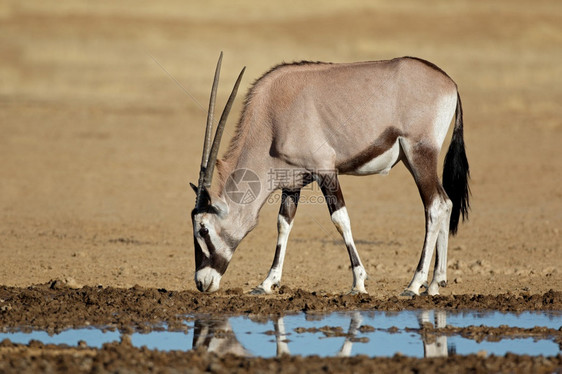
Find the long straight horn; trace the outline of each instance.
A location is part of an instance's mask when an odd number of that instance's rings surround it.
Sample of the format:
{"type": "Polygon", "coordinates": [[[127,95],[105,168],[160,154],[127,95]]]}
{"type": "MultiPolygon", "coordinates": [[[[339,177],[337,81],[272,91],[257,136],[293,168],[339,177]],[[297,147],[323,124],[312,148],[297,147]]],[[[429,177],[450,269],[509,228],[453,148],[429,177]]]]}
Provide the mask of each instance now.
{"type": "Polygon", "coordinates": [[[204,143],[197,190],[196,199],[196,207],[199,207],[202,195],[202,188],[204,184],[209,157],[209,154],[211,145],[212,131],[214,116],[214,111],[221,67],[223,52],[221,51],[217,64],[214,77],[210,98],[207,119],[204,143]]]}
{"type": "Polygon", "coordinates": [[[225,107],[222,113],[215,135],[210,153],[206,170],[206,175],[204,181],[204,187],[210,187],[212,179],[214,168],[217,158],[220,144],[225,125],[230,111],[237,93],[240,82],[245,71],[245,66],[241,71],[239,75],[225,107]]]}

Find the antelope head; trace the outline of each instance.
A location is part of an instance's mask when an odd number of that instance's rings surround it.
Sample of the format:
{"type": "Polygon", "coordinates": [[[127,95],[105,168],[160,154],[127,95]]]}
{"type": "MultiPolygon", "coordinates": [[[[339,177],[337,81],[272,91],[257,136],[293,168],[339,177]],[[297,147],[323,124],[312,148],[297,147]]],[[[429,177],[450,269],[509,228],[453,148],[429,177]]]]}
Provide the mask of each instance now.
{"type": "Polygon", "coordinates": [[[197,186],[190,184],[196,194],[195,206],[191,215],[193,227],[195,258],[195,282],[198,290],[202,292],[213,292],[219,289],[220,281],[227,268],[235,248],[239,241],[232,238],[224,227],[229,213],[228,205],[225,200],[218,196],[211,195],[209,191],[216,162],[221,139],[226,121],[236,95],[245,67],[240,73],[221,116],[211,145],[214,110],[216,95],[220,72],[222,57],[222,51],[217,64],[211,92],[199,179],[197,186]]]}

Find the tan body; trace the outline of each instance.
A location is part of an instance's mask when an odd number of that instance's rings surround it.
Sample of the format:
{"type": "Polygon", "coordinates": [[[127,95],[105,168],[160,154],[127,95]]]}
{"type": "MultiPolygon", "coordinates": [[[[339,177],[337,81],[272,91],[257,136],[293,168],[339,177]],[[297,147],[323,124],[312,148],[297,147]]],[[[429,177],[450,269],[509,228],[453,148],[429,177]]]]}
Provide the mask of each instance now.
{"type": "MultiPolygon", "coordinates": [[[[352,292],[366,292],[364,284],[366,275],[353,241],[349,220],[337,178],[338,174],[368,175],[387,172],[398,162],[402,160],[414,176],[426,209],[426,238],[418,269],[407,291],[415,295],[426,280],[433,249],[437,243],[436,271],[429,292],[436,295],[439,285],[446,282],[446,251],[449,222],[453,205],[445,192],[437,175],[437,158],[452,119],[457,113],[455,145],[450,167],[451,175],[464,174],[464,180],[456,181],[463,197],[457,203],[457,219],[452,230],[456,230],[459,212],[464,214],[468,206],[468,166],[457,160],[466,161],[462,139],[462,111],[456,85],[445,73],[431,63],[413,57],[383,61],[346,64],[304,63],[277,66],[259,79],[250,91],[234,138],[223,160],[217,163],[220,179],[216,192],[207,198],[210,210],[201,209],[194,216],[195,243],[212,258],[211,251],[229,262],[236,245],[256,224],[260,208],[273,191],[282,188],[283,196],[278,223],[279,236],[274,263],[267,278],[255,291],[269,293],[280,280],[286,245],[301,188],[316,180],[326,197],[332,220],[346,241],[354,276],[352,292]],[[252,171],[263,183],[259,194],[249,205],[232,202],[225,190],[229,176],[241,169],[252,171]],[[287,170],[300,177],[271,180],[272,170],[287,170]],[[197,235],[201,227],[213,229],[206,241],[197,235]],[[209,242],[214,247],[212,251],[202,249],[209,242]]],[[[218,288],[222,268],[214,272],[198,267],[196,280],[203,291],[218,288]]]]}

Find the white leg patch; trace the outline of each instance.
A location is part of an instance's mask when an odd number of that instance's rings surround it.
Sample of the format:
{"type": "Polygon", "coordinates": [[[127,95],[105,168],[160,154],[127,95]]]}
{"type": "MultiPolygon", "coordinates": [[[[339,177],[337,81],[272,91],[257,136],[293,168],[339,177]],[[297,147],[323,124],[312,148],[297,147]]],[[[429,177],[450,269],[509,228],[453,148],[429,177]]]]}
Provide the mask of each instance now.
{"type": "Polygon", "coordinates": [[[353,285],[351,291],[352,295],[354,293],[363,293],[367,294],[368,292],[366,290],[364,283],[367,278],[367,274],[363,266],[361,264],[360,266],[354,267],[353,270],[353,285]]]}
{"type": "Polygon", "coordinates": [[[356,267],[352,262],[353,270],[353,281],[351,293],[367,293],[364,283],[367,278],[367,274],[362,264],[353,239],[349,217],[346,207],[344,206],[333,213],[331,217],[334,224],[342,236],[347,247],[351,257],[356,259],[358,263],[356,267]]]}
{"type": "Polygon", "coordinates": [[[281,280],[285,254],[289,235],[294,222],[288,223],[283,216],[278,216],[278,239],[277,244],[279,248],[278,261],[276,265],[271,268],[266,279],[262,283],[256,290],[268,294],[272,294],[272,287],[279,285],[281,280]]]}
{"type": "Polygon", "coordinates": [[[273,286],[275,286],[279,285],[281,279],[282,273],[282,269],[279,267],[275,268],[271,268],[269,272],[267,277],[262,283],[259,287],[263,292],[267,294],[271,294],[273,290],[273,286]]]}
{"type": "MultiPolygon", "coordinates": [[[[432,202],[429,210],[426,235],[422,252],[422,265],[420,270],[416,269],[414,276],[408,287],[402,295],[408,295],[412,294],[419,295],[419,290],[421,286],[427,282],[430,264],[436,245],[437,239],[440,234],[444,220],[449,218],[450,212],[448,206],[449,204],[438,198],[432,202]]],[[[437,296],[439,287],[438,282],[446,279],[446,250],[444,252],[441,247],[437,249],[442,251],[440,252],[443,270],[438,267],[434,278],[435,282],[432,282],[428,290],[428,294],[437,296]],[[444,276],[445,279],[439,279],[444,276]]]]}
{"type": "Polygon", "coordinates": [[[353,242],[352,234],[351,230],[351,226],[348,213],[345,206],[332,213],[331,217],[332,221],[344,239],[345,243],[348,244],[353,242]]]}

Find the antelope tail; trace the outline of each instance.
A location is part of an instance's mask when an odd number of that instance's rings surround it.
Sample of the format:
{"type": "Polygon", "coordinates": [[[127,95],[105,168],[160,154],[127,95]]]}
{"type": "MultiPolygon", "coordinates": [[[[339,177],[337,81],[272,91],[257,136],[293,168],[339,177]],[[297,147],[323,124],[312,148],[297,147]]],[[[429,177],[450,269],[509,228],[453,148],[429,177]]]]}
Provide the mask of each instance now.
{"type": "Polygon", "coordinates": [[[460,96],[457,91],[457,97],[456,118],[450,145],[445,158],[443,172],[443,186],[447,194],[453,205],[450,220],[450,226],[449,230],[452,235],[456,234],[461,214],[463,221],[467,220],[470,206],[469,201],[470,194],[469,181],[470,176],[468,160],[466,155],[463,134],[463,111],[460,96]]]}

